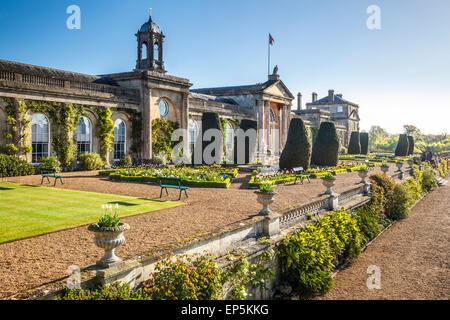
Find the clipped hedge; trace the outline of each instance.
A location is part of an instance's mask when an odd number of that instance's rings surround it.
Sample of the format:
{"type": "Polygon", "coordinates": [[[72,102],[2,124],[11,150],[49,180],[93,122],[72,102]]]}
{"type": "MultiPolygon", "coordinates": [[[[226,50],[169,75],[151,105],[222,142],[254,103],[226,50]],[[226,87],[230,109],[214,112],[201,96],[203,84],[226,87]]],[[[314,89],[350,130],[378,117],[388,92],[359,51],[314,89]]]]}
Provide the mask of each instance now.
{"type": "Polygon", "coordinates": [[[192,164],[203,164],[210,165],[213,163],[206,163],[204,157],[203,157],[205,149],[212,143],[218,143],[217,148],[213,150],[211,154],[215,161],[214,163],[220,164],[222,162],[223,154],[223,134],[221,122],[218,113],[209,112],[205,112],[202,116],[202,128],[201,126],[202,133],[197,140],[196,144],[194,146],[194,151],[192,154],[192,164]],[[212,141],[203,141],[205,133],[210,129],[216,129],[222,132],[222,137],[216,141],[213,137],[212,141]],[[199,154],[201,151],[201,155],[199,154]]]}
{"type": "MultiPolygon", "coordinates": [[[[237,150],[238,150],[237,146],[238,136],[237,138],[238,133],[237,132],[234,138],[234,153],[233,157],[234,161],[234,164],[247,164],[252,162],[254,158],[254,155],[256,151],[256,138],[254,142],[255,143],[251,143],[251,139],[249,137],[245,137],[244,151],[245,153],[244,163],[239,163],[237,150]]],[[[253,120],[243,119],[240,123],[240,129],[241,129],[246,133],[247,131],[252,129],[255,130],[255,134],[256,134],[257,128],[257,122],[253,120]]]]}
{"type": "Polygon", "coordinates": [[[10,155],[0,154],[0,178],[8,177],[32,175],[36,172],[34,166],[29,163],[24,159],[20,159],[17,155],[10,155]]]}
{"type": "Polygon", "coordinates": [[[336,166],[338,163],[338,156],[340,143],[338,135],[337,135],[334,123],[330,122],[322,122],[319,129],[318,133],[313,146],[312,151],[311,164],[322,166],[336,166]]]}
{"type": "Polygon", "coordinates": [[[309,168],[311,160],[311,143],[308,132],[304,123],[302,119],[298,118],[291,119],[286,144],[283,150],[281,155],[279,164],[280,168],[288,170],[292,169],[296,167],[301,167],[305,170],[309,168]]]}
{"type": "Polygon", "coordinates": [[[415,143],[414,142],[414,137],[412,136],[407,136],[408,142],[408,155],[410,155],[414,154],[415,143]]]}
{"type": "Polygon", "coordinates": [[[366,155],[368,154],[369,136],[369,134],[365,132],[361,132],[360,134],[360,138],[361,154],[366,155]]]}
{"type": "Polygon", "coordinates": [[[409,148],[409,144],[407,136],[404,134],[400,134],[399,138],[395,151],[395,156],[400,156],[400,157],[409,155],[408,154],[409,148]]]}
{"type": "Polygon", "coordinates": [[[348,154],[361,154],[360,134],[360,133],[355,131],[351,133],[351,135],[350,140],[348,148],[348,154]]]}

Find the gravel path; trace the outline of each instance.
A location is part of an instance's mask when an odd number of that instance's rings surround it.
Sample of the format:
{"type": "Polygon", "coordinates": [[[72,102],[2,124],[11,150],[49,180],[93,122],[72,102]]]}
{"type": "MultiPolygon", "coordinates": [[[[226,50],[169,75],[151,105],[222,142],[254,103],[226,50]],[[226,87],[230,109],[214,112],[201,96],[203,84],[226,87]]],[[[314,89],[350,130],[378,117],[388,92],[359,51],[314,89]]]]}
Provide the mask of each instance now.
{"type": "MultiPolygon", "coordinates": [[[[236,222],[250,219],[261,210],[253,190],[245,189],[250,178],[250,174],[240,174],[228,189],[206,188],[191,188],[188,192],[190,198],[181,198],[185,205],[164,210],[123,218],[122,220],[130,225],[132,229],[126,232],[126,243],[116,250],[117,255],[123,258],[141,253],[166,244],[193,237],[201,234],[219,229],[236,222]]],[[[72,265],[83,267],[95,263],[102,255],[102,251],[92,243],[92,234],[83,226],[0,245],[0,298],[16,293],[65,276],[67,268],[72,265]]],[[[160,190],[159,186],[144,184],[111,181],[104,177],[99,177],[96,172],[76,172],[74,173],[64,173],[64,185],[56,184],[60,188],[116,194],[154,199],[159,199],[160,190]]],[[[298,204],[306,203],[320,196],[326,190],[319,179],[312,179],[310,183],[293,185],[292,183],[275,187],[277,194],[272,209],[279,210],[298,204]]],[[[357,184],[360,180],[356,172],[338,174],[334,190],[339,192],[357,184]]],[[[40,175],[3,179],[8,181],[26,184],[39,185],[41,181],[40,175]]],[[[169,190],[170,196],[163,199],[176,201],[178,199],[176,190],[169,190]]]]}
{"type": "Polygon", "coordinates": [[[409,217],[396,223],[377,238],[367,249],[363,254],[346,268],[336,274],[334,287],[331,291],[320,299],[411,299],[443,299],[448,300],[450,296],[450,261],[449,257],[450,211],[450,186],[444,186],[437,189],[423,199],[412,209],[409,217]],[[371,265],[379,266],[381,273],[381,289],[367,289],[366,282],[368,277],[367,268],[371,265]]]}

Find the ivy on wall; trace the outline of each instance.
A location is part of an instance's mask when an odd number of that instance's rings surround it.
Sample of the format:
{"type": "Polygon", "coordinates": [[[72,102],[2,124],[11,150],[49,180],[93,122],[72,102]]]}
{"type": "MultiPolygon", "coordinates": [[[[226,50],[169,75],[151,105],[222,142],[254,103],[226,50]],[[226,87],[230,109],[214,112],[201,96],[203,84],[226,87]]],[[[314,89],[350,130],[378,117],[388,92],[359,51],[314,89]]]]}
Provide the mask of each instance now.
{"type": "Polygon", "coordinates": [[[5,110],[7,117],[6,121],[7,127],[3,134],[8,143],[2,148],[2,152],[12,155],[17,154],[15,155],[21,156],[31,152],[31,146],[26,143],[29,137],[28,129],[31,121],[26,118],[27,105],[22,101],[18,101],[12,98],[3,98],[6,104],[5,110]]]}
{"type": "Polygon", "coordinates": [[[172,134],[175,130],[179,128],[179,123],[168,120],[159,118],[152,121],[152,150],[154,155],[161,152],[168,154],[169,159],[171,155],[172,149],[178,141],[171,141],[172,134]]]}
{"type": "Polygon", "coordinates": [[[104,108],[97,107],[95,110],[98,117],[97,125],[96,126],[97,130],[97,134],[100,140],[100,149],[102,154],[103,160],[107,161],[107,154],[112,150],[112,146],[114,139],[114,123],[111,117],[112,113],[110,108],[104,108]]]}
{"type": "Polygon", "coordinates": [[[131,111],[131,113],[128,109],[127,112],[131,114],[132,130],[131,134],[132,138],[132,144],[130,148],[130,151],[135,154],[138,155],[140,154],[142,147],[142,133],[143,125],[141,113],[136,111],[131,111]]]}

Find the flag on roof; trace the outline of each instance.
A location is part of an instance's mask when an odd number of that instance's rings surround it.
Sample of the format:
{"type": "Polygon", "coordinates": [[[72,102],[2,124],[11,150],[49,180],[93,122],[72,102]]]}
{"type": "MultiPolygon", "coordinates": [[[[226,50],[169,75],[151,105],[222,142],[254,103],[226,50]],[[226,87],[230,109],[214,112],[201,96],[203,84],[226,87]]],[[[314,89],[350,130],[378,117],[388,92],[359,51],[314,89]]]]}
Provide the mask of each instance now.
{"type": "Polygon", "coordinates": [[[269,32],[269,44],[272,45],[274,44],[274,39],[269,32]]]}

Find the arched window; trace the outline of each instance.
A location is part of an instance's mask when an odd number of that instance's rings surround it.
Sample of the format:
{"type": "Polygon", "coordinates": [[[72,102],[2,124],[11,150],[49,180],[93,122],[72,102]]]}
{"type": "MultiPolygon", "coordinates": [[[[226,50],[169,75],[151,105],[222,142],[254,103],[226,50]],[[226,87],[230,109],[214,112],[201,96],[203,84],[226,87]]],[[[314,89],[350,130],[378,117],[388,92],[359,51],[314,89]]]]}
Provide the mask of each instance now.
{"type": "Polygon", "coordinates": [[[124,121],[120,119],[119,119],[115,121],[114,132],[114,160],[120,160],[121,156],[126,154],[125,146],[126,138],[126,127],[124,121]]]}
{"type": "Polygon", "coordinates": [[[141,48],[141,59],[144,60],[148,59],[148,46],[146,42],[143,42],[141,48]]]}
{"type": "Polygon", "coordinates": [[[49,157],[49,122],[47,118],[42,114],[35,114],[32,119],[32,163],[38,163],[41,158],[49,157]]]}
{"type": "Polygon", "coordinates": [[[168,115],[169,109],[167,102],[165,100],[161,99],[158,104],[158,107],[161,118],[165,118],[168,115]]]}
{"type": "Polygon", "coordinates": [[[192,119],[189,119],[189,146],[191,151],[193,151],[196,143],[199,131],[199,129],[198,125],[196,121],[192,119]]]}
{"type": "Polygon", "coordinates": [[[84,117],[81,117],[77,125],[77,150],[78,154],[81,154],[87,152],[91,152],[91,124],[88,118],[83,116],[84,117]]]}
{"type": "Polygon", "coordinates": [[[232,125],[228,122],[227,121],[226,128],[226,146],[227,150],[231,150],[233,149],[234,139],[234,130],[232,125]]]}
{"type": "Polygon", "coordinates": [[[155,41],[154,48],[154,60],[159,60],[159,44],[156,42],[155,41]]]}

